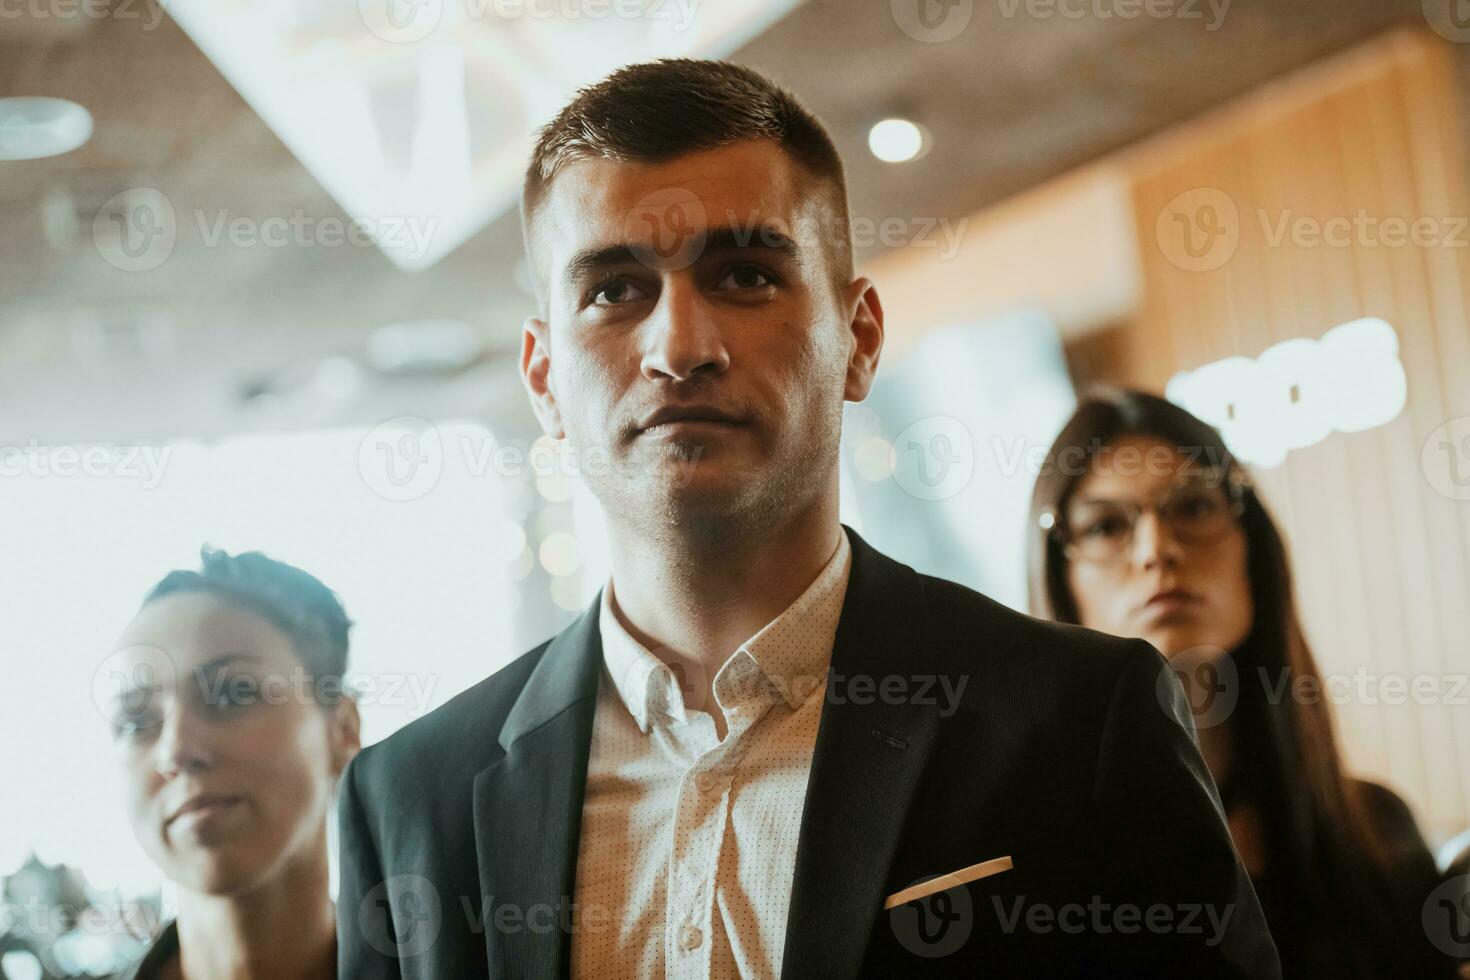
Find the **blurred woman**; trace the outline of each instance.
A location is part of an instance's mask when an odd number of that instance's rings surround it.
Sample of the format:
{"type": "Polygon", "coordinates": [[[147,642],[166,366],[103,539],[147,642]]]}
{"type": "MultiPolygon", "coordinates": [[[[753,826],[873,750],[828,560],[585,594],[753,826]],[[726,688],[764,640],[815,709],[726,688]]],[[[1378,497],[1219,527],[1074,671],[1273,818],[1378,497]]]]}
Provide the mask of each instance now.
{"type": "Polygon", "coordinates": [[[1420,921],[1421,906],[1437,883],[1434,863],[1404,802],[1383,786],[1350,779],[1344,771],[1324,696],[1293,696],[1319,681],[1318,670],[1298,621],[1285,546],[1270,516],[1216,430],[1162,398],[1131,391],[1106,391],[1084,399],[1049,451],[1033,493],[1029,568],[1033,611],[1062,621],[1149,641],[1168,659],[1189,693],[1202,752],[1218,786],[1236,848],[1252,878],[1279,950],[1284,977],[1453,977],[1453,967],[1429,943],[1420,921]]]}
{"type": "Polygon", "coordinates": [[[200,571],[173,571],[154,587],[122,637],[111,663],[120,682],[108,715],[114,727],[117,759],[124,772],[130,824],[145,851],[178,890],[178,913],[128,977],[132,980],[239,978],[323,980],[336,976],[335,910],[329,897],[326,821],[337,779],[360,745],[356,704],[342,693],[350,623],[337,597],[312,575],[258,553],[235,555],[204,549],[200,571]]]}

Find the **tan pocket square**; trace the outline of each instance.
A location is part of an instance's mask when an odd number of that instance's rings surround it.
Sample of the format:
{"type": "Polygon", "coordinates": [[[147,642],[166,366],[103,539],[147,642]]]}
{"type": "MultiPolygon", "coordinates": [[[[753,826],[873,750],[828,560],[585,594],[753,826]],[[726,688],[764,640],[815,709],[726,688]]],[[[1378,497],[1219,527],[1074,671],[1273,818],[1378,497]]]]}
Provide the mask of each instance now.
{"type": "Polygon", "coordinates": [[[884,903],[885,910],[958,886],[1012,869],[1013,865],[1011,856],[1004,856],[948,873],[910,887],[888,896],[884,903]]]}

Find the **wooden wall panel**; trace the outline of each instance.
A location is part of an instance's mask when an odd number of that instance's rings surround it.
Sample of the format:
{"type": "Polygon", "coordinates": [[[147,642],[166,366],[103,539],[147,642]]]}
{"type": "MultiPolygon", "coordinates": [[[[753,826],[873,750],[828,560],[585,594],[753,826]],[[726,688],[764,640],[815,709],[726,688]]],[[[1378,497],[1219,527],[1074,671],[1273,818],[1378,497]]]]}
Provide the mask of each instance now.
{"type": "Polygon", "coordinates": [[[1364,432],[1334,435],[1255,475],[1291,542],[1305,624],[1324,673],[1352,676],[1359,668],[1376,677],[1430,675],[1444,696],[1433,705],[1367,703],[1356,697],[1334,708],[1352,768],[1395,788],[1412,801],[1427,834],[1437,842],[1470,825],[1470,692],[1452,685],[1470,672],[1470,504],[1437,493],[1421,466],[1421,452],[1431,433],[1450,420],[1470,415],[1469,230],[1455,244],[1391,246],[1356,238],[1344,247],[1270,240],[1283,214],[1323,221],[1336,216],[1432,217],[1443,231],[1468,214],[1453,53],[1435,36],[1405,30],[1268,88],[1219,114],[1198,121],[1125,155],[1120,166],[1130,176],[1142,280],[1139,314],[1124,346],[1119,380],[1159,390],[1175,374],[1232,355],[1254,356],[1283,339],[1320,336],[1334,326],[1363,316],[1381,317],[1396,327],[1409,386],[1407,406],[1393,422],[1364,432]],[[1161,213],[1177,195],[1199,188],[1221,189],[1238,209],[1239,244],[1231,258],[1217,269],[1193,272],[1175,263],[1155,227],[1161,213]]]}

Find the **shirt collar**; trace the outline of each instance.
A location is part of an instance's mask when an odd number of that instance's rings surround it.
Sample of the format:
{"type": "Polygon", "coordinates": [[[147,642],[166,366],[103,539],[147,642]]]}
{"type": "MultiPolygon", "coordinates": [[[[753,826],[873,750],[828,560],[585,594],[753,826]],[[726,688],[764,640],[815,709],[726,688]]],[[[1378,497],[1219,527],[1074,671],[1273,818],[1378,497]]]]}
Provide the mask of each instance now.
{"type": "Polygon", "coordinates": [[[682,694],[672,670],[656,658],[625,629],[614,610],[613,583],[611,577],[602,591],[599,623],[605,668],[614,690],[643,732],[649,732],[651,716],[657,713],[681,723],[687,719],[682,694]]]}
{"type": "MultiPolygon", "coordinates": [[[[745,653],[772,683],[765,687],[779,691],[793,711],[825,679],[851,568],[851,547],[845,530],[840,531],[838,548],[804,592],[787,608],[733,652],[730,660],[745,653]]],[[[632,636],[622,624],[615,609],[613,581],[610,577],[602,592],[599,622],[605,667],[616,694],[644,733],[658,716],[682,724],[687,718],[681,686],[673,671],[632,636]]]]}

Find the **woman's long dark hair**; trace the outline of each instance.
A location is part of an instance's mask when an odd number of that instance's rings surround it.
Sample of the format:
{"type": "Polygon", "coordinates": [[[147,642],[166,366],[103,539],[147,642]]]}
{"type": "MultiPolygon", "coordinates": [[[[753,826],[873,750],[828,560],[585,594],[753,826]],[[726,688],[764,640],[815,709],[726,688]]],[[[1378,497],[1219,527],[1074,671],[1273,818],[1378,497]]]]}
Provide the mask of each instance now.
{"type": "Polygon", "coordinates": [[[1286,547],[1274,523],[1217,430],[1161,397],[1125,389],[1100,389],[1087,393],[1047,454],[1033,493],[1028,554],[1031,607],[1035,614],[1079,624],[1077,606],[1067,584],[1065,553],[1043,514],[1059,520],[1070,496],[1101,450],[1128,436],[1153,437],[1174,446],[1242,485],[1242,523],[1247,542],[1249,584],[1254,607],[1253,628],[1233,656],[1240,681],[1239,698],[1231,715],[1234,767],[1221,789],[1226,802],[1249,801],[1260,813],[1272,878],[1279,876],[1287,891],[1344,917],[1367,938],[1378,932],[1392,903],[1388,848],[1372,822],[1357,783],[1345,776],[1326,699],[1295,699],[1287,693],[1305,677],[1320,685],[1319,672],[1298,620],[1286,547]]]}

